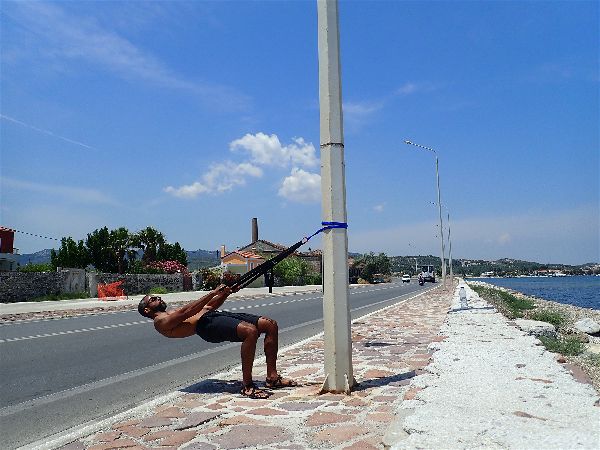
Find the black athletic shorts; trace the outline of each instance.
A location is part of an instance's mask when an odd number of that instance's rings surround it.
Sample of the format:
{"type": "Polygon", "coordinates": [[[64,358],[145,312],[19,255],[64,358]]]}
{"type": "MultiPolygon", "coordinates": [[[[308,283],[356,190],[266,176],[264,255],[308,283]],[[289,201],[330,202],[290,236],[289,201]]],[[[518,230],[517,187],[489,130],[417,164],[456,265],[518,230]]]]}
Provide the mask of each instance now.
{"type": "Polygon", "coordinates": [[[213,343],[217,343],[225,341],[238,342],[242,341],[237,334],[237,325],[242,322],[247,322],[257,326],[260,316],[246,313],[238,313],[214,310],[208,312],[201,316],[196,325],[196,334],[206,341],[213,343]]]}

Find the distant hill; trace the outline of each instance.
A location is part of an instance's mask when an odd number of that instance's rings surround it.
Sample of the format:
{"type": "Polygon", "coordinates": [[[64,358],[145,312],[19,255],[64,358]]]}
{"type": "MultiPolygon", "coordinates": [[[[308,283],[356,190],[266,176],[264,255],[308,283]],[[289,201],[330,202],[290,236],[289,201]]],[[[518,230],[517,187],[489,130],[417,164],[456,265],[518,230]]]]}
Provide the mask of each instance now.
{"type": "MultiPolygon", "coordinates": [[[[465,276],[478,276],[485,272],[493,272],[497,275],[526,275],[536,271],[545,269],[560,270],[566,273],[575,274],[581,274],[591,272],[597,273],[598,269],[598,263],[592,263],[573,266],[564,264],[547,264],[520,260],[508,258],[502,258],[495,261],[467,259],[453,259],[453,270],[454,274],[465,276]]],[[[418,266],[425,265],[432,265],[438,269],[440,265],[440,257],[431,255],[419,256],[398,256],[390,257],[393,271],[414,273],[416,258],[418,266]]],[[[446,262],[448,265],[448,258],[446,262]]]]}
{"type": "Polygon", "coordinates": [[[212,251],[199,249],[195,251],[186,251],[187,256],[188,260],[188,266],[187,266],[189,270],[197,270],[200,268],[209,267],[213,267],[220,264],[220,253],[218,250],[212,251]]]}
{"type": "Polygon", "coordinates": [[[30,254],[24,254],[20,255],[17,261],[20,266],[23,266],[29,264],[41,264],[50,263],[51,257],[51,249],[46,249],[30,254]]]}
{"type": "MultiPolygon", "coordinates": [[[[587,272],[593,270],[596,274],[600,269],[600,265],[594,262],[575,266],[561,264],[546,264],[507,258],[503,258],[495,261],[463,259],[453,259],[453,272],[458,275],[472,275],[477,276],[484,272],[492,271],[498,274],[519,273],[526,274],[535,270],[546,269],[558,269],[568,273],[574,273],[587,272]]],[[[425,265],[433,265],[439,267],[440,257],[432,255],[419,255],[415,256],[390,256],[392,272],[414,272],[416,258],[418,266],[425,265]]],[[[214,251],[200,249],[193,251],[186,251],[189,270],[196,270],[206,267],[213,267],[220,264],[220,257],[218,249],[214,251]]],[[[18,261],[19,265],[49,263],[51,249],[45,249],[34,253],[19,255],[18,261]]],[[[349,256],[356,258],[361,257],[360,253],[349,252],[349,256]]],[[[141,258],[141,252],[137,257],[141,258]]]]}

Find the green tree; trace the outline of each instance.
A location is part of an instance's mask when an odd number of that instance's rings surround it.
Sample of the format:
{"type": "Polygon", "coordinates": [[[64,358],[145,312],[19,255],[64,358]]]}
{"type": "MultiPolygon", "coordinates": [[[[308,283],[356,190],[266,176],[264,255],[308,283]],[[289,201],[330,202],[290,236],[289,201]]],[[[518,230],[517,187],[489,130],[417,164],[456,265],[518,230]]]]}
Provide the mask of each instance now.
{"type": "Polygon", "coordinates": [[[19,273],[20,272],[47,272],[54,271],[55,269],[51,263],[30,263],[25,265],[18,268],[19,273]]]}
{"type": "Polygon", "coordinates": [[[61,239],[61,245],[58,251],[51,249],[51,263],[54,268],[58,267],[71,268],[85,268],[90,262],[90,255],[82,240],[76,242],[70,237],[61,239]]]}
{"type": "Polygon", "coordinates": [[[180,245],[177,241],[175,244],[163,243],[159,248],[157,254],[157,259],[161,261],[177,261],[186,266],[188,265],[187,253],[180,245]]]}
{"type": "Polygon", "coordinates": [[[352,268],[358,270],[360,279],[362,278],[372,284],[375,274],[390,275],[391,271],[391,265],[390,258],[383,253],[376,255],[371,252],[371,253],[364,255],[356,260],[352,266],[352,268]]]}
{"type": "Polygon", "coordinates": [[[133,245],[144,252],[142,259],[144,263],[148,264],[157,260],[158,251],[160,247],[166,243],[165,235],[152,227],[146,227],[145,229],[141,230],[133,236],[133,245]]]}
{"type": "Polygon", "coordinates": [[[274,267],[273,272],[276,278],[284,285],[295,285],[316,284],[320,283],[320,274],[316,273],[313,267],[307,262],[301,258],[292,256],[287,258],[280,262],[274,267]]]}
{"type": "Polygon", "coordinates": [[[87,235],[86,244],[90,257],[91,263],[98,271],[108,273],[114,273],[119,271],[119,264],[116,256],[111,244],[111,234],[106,226],[100,229],[97,229],[87,235]]]}
{"type": "Polygon", "coordinates": [[[123,274],[128,268],[130,262],[135,260],[136,252],[133,247],[133,237],[125,227],[120,227],[120,228],[110,231],[109,236],[109,245],[117,264],[117,270],[119,274],[123,274]]]}

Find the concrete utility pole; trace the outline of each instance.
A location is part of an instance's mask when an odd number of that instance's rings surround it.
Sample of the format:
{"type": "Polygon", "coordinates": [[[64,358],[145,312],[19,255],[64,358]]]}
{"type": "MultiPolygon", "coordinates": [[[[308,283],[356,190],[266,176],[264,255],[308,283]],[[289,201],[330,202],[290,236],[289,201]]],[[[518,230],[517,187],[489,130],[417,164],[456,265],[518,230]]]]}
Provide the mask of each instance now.
{"type": "Polygon", "coordinates": [[[443,286],[445,289],[446,285],[446,274],[445,253],[445,249],[443,233],[443,225],[441,205],[440,178],[439,180],[439,166],[437,152],[432,148],[428,147],[405,140],[406,145],[411,145],[433,152],[435,156],[436,170],[438,209],[439,213],[440,229],[441,251],[441,267],[443,286]]]}
{"type": "Polygon", "coordinates": [[[441,206],[440,180],[439,177],[439,167],[437,154],[434,150],[436,162],[437,193],[438,201],[438,205],[440,225],[441,248],[442,262],[442,277],[443,287],[446,288],[446,275],[445,252],[445,247],[443,235],[443,226],[441,206]]]}
{"type": "MultiPolygon", "coordinates": [[[[338,6],[337,0],[317,0],[318,18],[319,79],[322,212],[323,222],[347,222],[341,88],[341,73],[339,51],[338,6]]],[[[348,284],[349,283],[347,230],[343,228],[328,229],[323,234],[323,294],[325,360],[324,364],[325,380],[321,391],[349,393],[355,381],[353,376],[348,284]]]]}
{"type": "Polygon", "coordinates": [[[447,214],[448,232],[449,254],[449,262],[450,282],[450,286],[453,287],[453,273],[452,252],[451,234],[450,229],[450,216],[448,208],[446,207],[447,214]]]}

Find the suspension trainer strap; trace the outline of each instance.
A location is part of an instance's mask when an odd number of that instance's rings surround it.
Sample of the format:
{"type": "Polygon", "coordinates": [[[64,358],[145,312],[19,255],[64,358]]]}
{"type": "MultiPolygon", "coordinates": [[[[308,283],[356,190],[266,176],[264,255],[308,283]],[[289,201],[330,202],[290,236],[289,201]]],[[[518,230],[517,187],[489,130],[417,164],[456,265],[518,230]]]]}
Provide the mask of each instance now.
{"type": "Polygon", "coordinates": [[[307,241],[314,236],[326,230],[338,228],[342,228],[346,229],[348,228],[348,224],[344,222],[323,222],[321,223],[323,227],[305,239],[307,240],[307,241]]]}
{"type": "Polygon", "coordinates": [[[272,258],[268,260],[246,273],[241,276],[232,287],[236,287],[240,289],[246,286],[259,277],[263,275],[281,261],[296,251],[299,247],[305,243],[304,239],[284,250],[272,258]]]}
{"type": "Polygon", "coordinates": [[[270,270],[278,263],[292,254],[301,246],[303,245],[316,235],[326,230],[338,228],[348,229],[347,223],[341,222],[322,222],[322,228],[311,235],[302,239],[290,247],[284,250],[272,258],[268,260],[241,276],[232,286],[234,288],[240,289],[248,285],[261,276],[270,270]]]}

